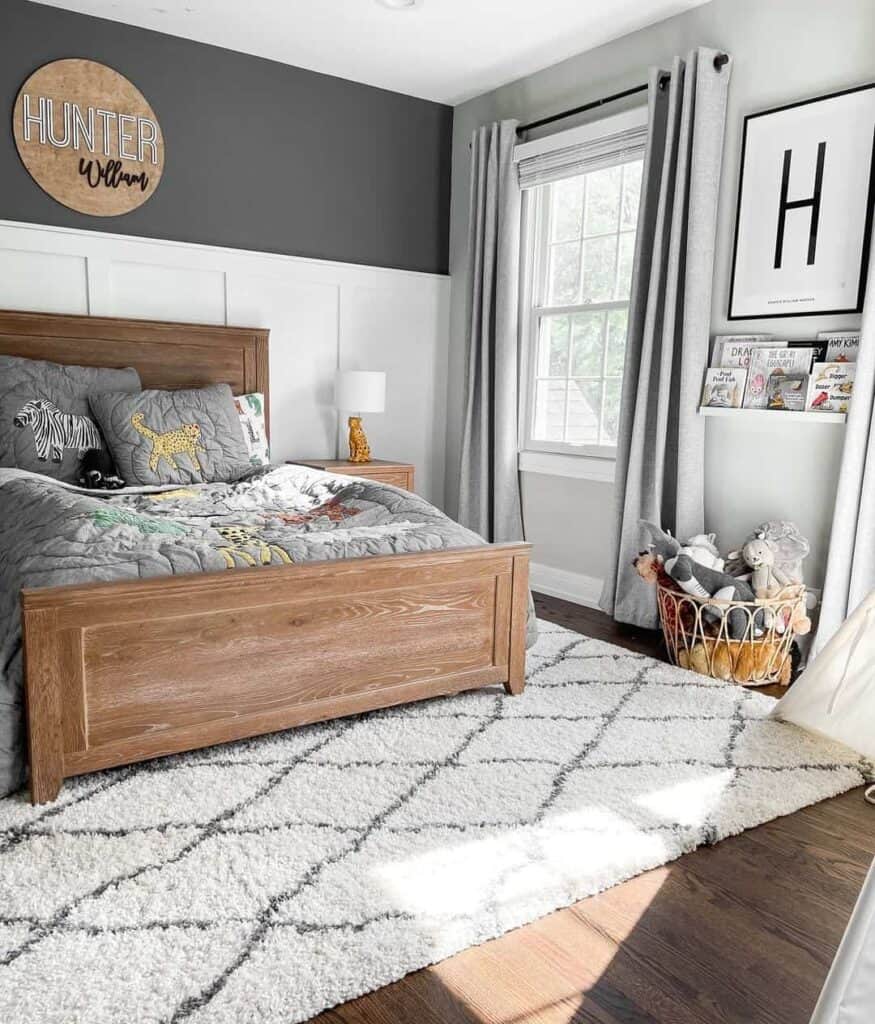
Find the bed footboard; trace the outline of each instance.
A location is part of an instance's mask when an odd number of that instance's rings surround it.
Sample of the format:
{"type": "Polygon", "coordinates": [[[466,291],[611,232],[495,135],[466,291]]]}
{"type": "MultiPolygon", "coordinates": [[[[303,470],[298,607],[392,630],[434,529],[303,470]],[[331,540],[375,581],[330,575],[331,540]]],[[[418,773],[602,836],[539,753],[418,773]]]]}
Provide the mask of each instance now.
{"type": "Polygon", "coordinates": [[[529,544],[506,544],[437,552],[368,558],[22,591],[22,611],[31,795],[34,804],[55,799],[64,777],[415,700],[501,682],[509,693],[520,693],[524,687],[529,544]]]}

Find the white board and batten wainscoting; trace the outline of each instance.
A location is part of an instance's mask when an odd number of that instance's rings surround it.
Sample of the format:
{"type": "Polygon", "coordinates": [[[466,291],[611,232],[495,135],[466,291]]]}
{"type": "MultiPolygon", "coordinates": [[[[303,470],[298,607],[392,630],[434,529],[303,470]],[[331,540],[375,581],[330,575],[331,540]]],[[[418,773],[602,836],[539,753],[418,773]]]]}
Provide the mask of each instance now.
{"type": "Polygon", "coordinates": [[[48,312],[170,320],[270,328],[272,459],[335,457],[339,419],[332,403],[335,368],[385,370],[387,374],[386,413],[367,417],[366,425],[374,456],[415,463],[418,493],[439,506],[443,506],[449,281],[446,276],[87,231],[0,221],[0,308],[48,312]]]}

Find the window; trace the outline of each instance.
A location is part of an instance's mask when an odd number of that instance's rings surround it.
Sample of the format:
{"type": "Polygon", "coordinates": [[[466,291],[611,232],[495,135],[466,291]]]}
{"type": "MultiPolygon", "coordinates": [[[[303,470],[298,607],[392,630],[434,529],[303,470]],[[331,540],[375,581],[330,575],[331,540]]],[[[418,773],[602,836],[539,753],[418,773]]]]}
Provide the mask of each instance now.
{"type": "Polygon", "coordinates": [[[526,235],[528,279],[524,326],[527,336],[529,381],[525,444],[529,450],[613,457],[616,448],[631,280],[642,171],[641,153],[620,155],[616,163],[528,189],[526,235]]]}

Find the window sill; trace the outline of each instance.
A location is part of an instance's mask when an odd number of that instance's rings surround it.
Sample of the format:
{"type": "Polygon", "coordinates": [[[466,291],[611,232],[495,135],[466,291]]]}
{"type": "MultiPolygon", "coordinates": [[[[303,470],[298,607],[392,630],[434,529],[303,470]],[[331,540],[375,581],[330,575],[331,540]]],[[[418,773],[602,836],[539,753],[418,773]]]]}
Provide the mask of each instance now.
{"type": "Polygon", "coordinates": [[[613,483],[615,476],[615,460],[611,458],[602,458],[590,456],[533,451],[520,451],[518,466],[521,472],[534,473],[589,480],[604,483],[613,483]]]}

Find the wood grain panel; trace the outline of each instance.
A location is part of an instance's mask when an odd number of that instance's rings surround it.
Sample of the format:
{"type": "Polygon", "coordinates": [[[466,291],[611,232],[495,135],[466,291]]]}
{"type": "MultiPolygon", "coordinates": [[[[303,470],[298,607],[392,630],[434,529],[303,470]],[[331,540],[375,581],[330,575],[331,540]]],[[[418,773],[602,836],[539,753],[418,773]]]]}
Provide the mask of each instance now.
{"type": "Polygon", "coordinates": [[[22,626],[23,632],[26,712],[28,720],[28,738],[31,798],[34,803],[53,800],[59,791],[64,774],[63,755],[62,697],[65,666],[63,661],[64,655],[69,653],[57,628],[57,616],[54,610],[46,609],[24,617],[22,626]]]}
{"type": "Polygon", "coordinates": [[[326,700],[339,700],[349,695],[419,679],[438,678],[492,666],[495,582],[488,578],[314,601],[288,600],[250,609],[213,612],[203,611],[171,618],[150,617],[148,632],[137,621],[87,630],[85,653],[91,743],[101,745],[132,736],[326,700]]]}
{"type": "Polygon", "coordinates": [[[192,574],[22,590],[22,605],[26,610],[55,609],[59,628],[92,627],[105,623],[142,622],[148,618],[190,614],[198,610],[213,612],[225,609],[254,609],[289,597],[287,588],[294,587],[294,599],[311,600],[363,591],[372,592],[409,586],[462,581],[511,573],[513,554],[528,551],[528,544],[500,544],[419,553],[358,558],[192,574]]]}
{"type": "Polygon", "coordinates": [[[405,489],[411,489],[410,484],[410,477],[408,473],[402,472],[378,472],[368,474],[368,479],[388,484],[405,489]]]}
{"type": "Polygon", "coordinates": [[[268,330],[113,318],[5,311],[0,311],[0,353],[76,365],[137,368],[145,387],[176,388],[228,383],[236,393],[261,391],[268,400],[268,330]]]}
{"type": "Polygon", "coordinates": [[[22,598],[29,694],[28,718],[34,774],[33,800],[53,799],[62,777],[376,708],[495,683],[519,690],[517,677],[525,636],[527,544],[506,544],[442,551],[23,591],[22,598]]]}

